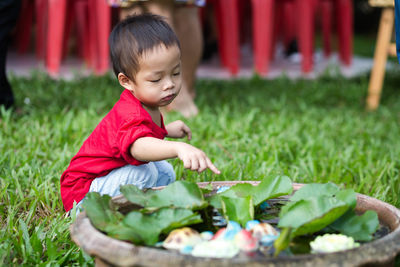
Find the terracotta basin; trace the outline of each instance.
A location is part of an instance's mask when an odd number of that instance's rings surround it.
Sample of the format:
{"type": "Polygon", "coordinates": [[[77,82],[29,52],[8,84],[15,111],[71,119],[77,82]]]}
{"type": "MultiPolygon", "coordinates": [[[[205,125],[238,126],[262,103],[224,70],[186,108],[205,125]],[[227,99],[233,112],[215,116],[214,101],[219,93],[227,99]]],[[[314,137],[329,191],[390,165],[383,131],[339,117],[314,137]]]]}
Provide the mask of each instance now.
{"type": "MultiPolygon", "coordinates": [[[[70,229],[72,240],[87,253],[95,257],[96,266],[208,266],[297,266],[394,266],[395,257],[400,253],[400,210],[389,204],[365,195],[358,194],[356,211],[361,213],[367,210],[376,210],[381,224],[386,226],[390,229],[390,233],[377,240],[364,244],[357,248],[340,252],[325,254],[306,254],[287,257],[269,258],[251,258],[244,256],[227,259],[197,258],[189,255],[184,255],[174,252],[150,247],[138,246],[122,241],[111,238],[94,228],[87,217],[85,212],[80,213],[75,222],[71,225],[70,229]]],[[[123,209],[130,209],[124,196],[117,196],[112,200],[123,209]]],[[[212,182],[214,188],[221,186],[229,186],[243,182],[234,181],[212,182]]],[[[294,190],[298,189],[304,184],[293,184],[294,190]]],[[[242,181],[256,185],[259,181],[242,181]]],[[[209,183],[197,183],[201,188],[209,183]]]]}

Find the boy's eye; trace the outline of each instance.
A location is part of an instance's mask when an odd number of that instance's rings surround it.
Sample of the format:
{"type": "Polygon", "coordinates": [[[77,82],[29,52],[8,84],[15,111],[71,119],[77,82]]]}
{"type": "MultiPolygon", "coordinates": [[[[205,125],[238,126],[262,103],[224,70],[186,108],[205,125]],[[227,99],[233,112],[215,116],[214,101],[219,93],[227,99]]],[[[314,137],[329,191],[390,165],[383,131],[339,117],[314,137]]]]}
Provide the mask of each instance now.
{"type": "Polygon", "coordinates": [[[175,76],[181,75],[180,74],[180,72],[177,72],[172,74],[175,76]]]}
{"type": "Polygon", "coordinates": [[[161,79],[160,77],[160,79],[150,80],[150,82],[155,83],[159,82],[161,79]]]}

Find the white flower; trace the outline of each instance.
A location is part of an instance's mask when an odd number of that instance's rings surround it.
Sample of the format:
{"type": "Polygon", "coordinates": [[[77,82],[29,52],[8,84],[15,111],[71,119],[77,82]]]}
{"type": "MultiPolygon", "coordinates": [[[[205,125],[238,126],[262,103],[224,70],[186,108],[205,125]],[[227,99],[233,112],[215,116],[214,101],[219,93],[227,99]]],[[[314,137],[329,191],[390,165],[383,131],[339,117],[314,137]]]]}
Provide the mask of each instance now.
{"type": "Polygon", "coordinates": [[[354,248],[359,247],[359,243],[355,242],[353,238],[345,235],[339,234],[326,234],[322,236],[318,236],[314,241],[310,242],[312,253],[328,253],[333,252],[350,249],[354,248]]]}
{"type": "Polygon", "coordinates": [[[221,240],[216,240],[206,241],[195,245],[191,253],[192,256],[199,257],[222,258],[231,258],[235,256],[239,253],[239,248],[235,245],[233,241],[228,241],[220,239],[221,240]]]}

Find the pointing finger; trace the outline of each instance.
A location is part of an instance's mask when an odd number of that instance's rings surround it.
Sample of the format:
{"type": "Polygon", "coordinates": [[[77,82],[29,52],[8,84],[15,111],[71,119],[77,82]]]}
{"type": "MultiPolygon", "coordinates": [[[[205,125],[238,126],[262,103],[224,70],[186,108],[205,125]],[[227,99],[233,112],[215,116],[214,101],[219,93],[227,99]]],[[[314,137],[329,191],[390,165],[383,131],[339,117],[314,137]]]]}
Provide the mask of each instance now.
{"type": "Polygon", "coordinates": [[[207,167],[216,174],[220,174],[221,173],[211,161],[207,158],[207,167]]]}

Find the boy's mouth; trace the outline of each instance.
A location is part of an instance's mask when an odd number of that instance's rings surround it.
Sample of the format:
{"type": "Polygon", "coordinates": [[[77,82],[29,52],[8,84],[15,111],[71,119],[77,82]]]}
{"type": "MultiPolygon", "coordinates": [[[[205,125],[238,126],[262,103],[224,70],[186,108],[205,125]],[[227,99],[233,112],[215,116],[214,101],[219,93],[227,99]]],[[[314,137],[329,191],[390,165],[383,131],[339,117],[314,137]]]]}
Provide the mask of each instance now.
{"type": "Polygon", "coordinates": [[[174,94],[169,95],[167,96],[162,98],[162,101],[170,101],[174,99],[176,95],[174,94]]]}

